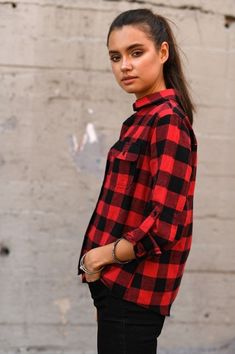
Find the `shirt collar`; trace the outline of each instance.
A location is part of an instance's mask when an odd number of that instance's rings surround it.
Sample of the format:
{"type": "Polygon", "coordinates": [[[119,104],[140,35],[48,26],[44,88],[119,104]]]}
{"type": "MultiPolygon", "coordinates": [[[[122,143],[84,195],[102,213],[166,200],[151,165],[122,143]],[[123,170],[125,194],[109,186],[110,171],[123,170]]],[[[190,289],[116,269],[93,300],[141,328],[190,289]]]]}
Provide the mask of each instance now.
{"type": "Polygon", "coordinates": [[[160,91],[149,94],[138,99],[133,103],[133,110],[137,111],[141,109],[142,107],[153,104],[159,104],[167,100],[172,99],[177,100],[177,96],[178,98],[179,96],[176,90],[172,88],[168,88],[160,91]]]}

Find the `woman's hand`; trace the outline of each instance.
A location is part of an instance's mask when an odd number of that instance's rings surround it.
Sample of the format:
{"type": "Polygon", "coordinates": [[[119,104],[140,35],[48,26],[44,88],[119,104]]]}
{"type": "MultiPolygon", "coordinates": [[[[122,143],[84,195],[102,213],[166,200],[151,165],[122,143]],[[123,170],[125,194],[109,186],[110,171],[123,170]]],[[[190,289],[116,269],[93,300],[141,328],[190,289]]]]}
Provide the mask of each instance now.
{"type": "MultiPolygon", "coordinates": [[[[96,259],[95,257],[96,249],[90,249],[92,250],[88,251],[85,257],[84,262],[86,268],[90,271],[98,271],[101,267],[101,265],[99,266],[96,265],[96,259]]],[[[95,281],[99,279],[101,275],[101,271],[94,274],[88,275],[90,274],[85,273],[85,277],[87,282],[91,282],[95,281]]]]}
{"type": "Polygon", "coordinates": [[[87,282],[91,282],[95,281],[99,279],[101,275],[101,272],[91,275],[87,274],[85,274],[85,278],[87,282]]]}
{"type": "MultiPolygon", "coordinates": [[[[114,263],[112,255],[112,250],[115,242],[102,246],[94,248],[87,252],[84,261],[85,267],[90,271],[97,271],[104,266],[110,264],[114,263]]],[[[136,258],[134,253],[133,244],[128,241],[124,239],[118,243],[118,247],[116,247],[116,255],[119,259],[123,261],[136,258]]],[[[89,282],[99,279],[101,275],[101,270],[100,272],[90,275],[86,273],[86,280],[89,282]]]]}

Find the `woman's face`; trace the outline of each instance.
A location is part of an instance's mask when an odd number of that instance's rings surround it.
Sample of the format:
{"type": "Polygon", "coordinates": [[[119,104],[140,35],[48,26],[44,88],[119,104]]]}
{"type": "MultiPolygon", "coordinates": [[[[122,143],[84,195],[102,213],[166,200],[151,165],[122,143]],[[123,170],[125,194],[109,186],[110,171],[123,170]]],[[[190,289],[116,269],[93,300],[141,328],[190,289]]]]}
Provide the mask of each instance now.
{"type": "Polygon", "coordinates": [[[118,83],[126,92],[135,94],[137,99],[151,93],[166,89],[163,73],[163,65],[168,57],[168,42],[163,42],[160,49],[158,51],[156,48],[153,41],[148,37],[144,31],[135,26],[126,25],[121,28],[116,29],[112,31],[109,38],[108,47],[111,62],[112,70],[118,83]]]}

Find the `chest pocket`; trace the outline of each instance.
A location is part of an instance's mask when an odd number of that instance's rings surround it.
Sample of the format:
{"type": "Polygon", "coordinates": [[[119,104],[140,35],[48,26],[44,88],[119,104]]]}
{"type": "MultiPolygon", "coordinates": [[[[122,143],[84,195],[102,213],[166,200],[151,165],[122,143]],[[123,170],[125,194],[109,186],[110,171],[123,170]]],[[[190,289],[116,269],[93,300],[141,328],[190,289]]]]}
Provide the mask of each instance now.
{"type": "Polygon", "coordinates": [[[137,162],[140,152],[140,142],[127,142],[119,141],[114,144],[110,151],[111,168],[110,169],[110,185],[114,190],[119,191],[123,191],[127,189],[132,185],[135,178],[137,166],[137,162]]]}

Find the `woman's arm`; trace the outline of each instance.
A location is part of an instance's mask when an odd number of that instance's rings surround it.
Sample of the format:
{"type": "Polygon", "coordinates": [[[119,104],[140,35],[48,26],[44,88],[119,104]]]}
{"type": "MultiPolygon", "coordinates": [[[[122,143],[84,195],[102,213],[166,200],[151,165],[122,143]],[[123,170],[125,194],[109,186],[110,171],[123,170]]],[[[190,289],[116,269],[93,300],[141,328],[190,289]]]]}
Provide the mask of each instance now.
{"type": "MultiPolygon", "coordinates": [[[[194,188],[192,174],[194,171],[196,161],[194,157],[194,151],[197,146],[193,146],[191,139],[190,127],[186,118],[184,119],[174,112],[162,115],[157,121],[151,138],[150,167],[150,171],[153,179],[153,183],[151,197],[152,210],[149,214],[136,229],[131,230],[121,236],[133,244],[136,258],[147,256],[150,252],[159,255],[174,246],[181,236],[177,225],[182,221],[183,211],[187,201],[191,202],[190,199],[194,188]]],[[[189,216],[189,209],[187,215],[189,216]]]]}
{"type": "MultiPolygon", "coordinates": [[[[112,253],[114,242],[103,246],[91,249],[86,255],[84,261],[86,268],[91,271],[95,271],[99,269],[103,266],[114,263],[114,259],[113,258],[112,253]]],[[[124,261],[137,258],[135,256],[133,244],[123,238],[117,245],[115,251],[116,256],[120,261],[124,261]]],[[[101,273],[100,272],[95,274],[90,275],[86,274],[86,281],[93,281],[99,278],[101,273]]]]}

